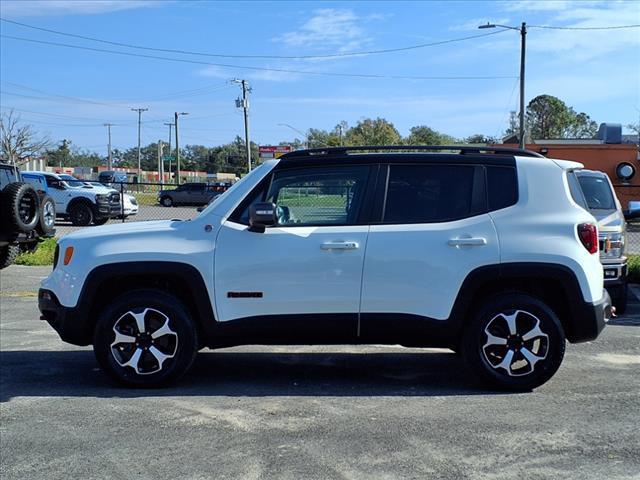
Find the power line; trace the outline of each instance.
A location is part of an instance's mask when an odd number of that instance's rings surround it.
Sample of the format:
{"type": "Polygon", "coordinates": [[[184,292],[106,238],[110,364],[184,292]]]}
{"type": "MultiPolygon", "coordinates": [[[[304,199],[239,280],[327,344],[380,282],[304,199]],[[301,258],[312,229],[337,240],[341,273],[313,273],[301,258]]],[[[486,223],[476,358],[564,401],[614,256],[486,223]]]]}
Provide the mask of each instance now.
{"type": "Polygon", "coordinates": [[[498,31],[439,41],[408,46],[384,49],[355,52],[348,52],[318,55],[275,55],[237,54],[226,54],[199,52],[177,49],[172,49],[149,47],[126,43],[111,41],[83,35],[69,33],[35,26],[2,18],[0,18],[1,21],[23,27],[69,37],[92,41],[115,46],[145,50],[166,53],[172,53],[221,58],[267,59],[278,59],[301,60],[340,58],[391,53],[413,50],[475,39],[497,34],[503,31],[498,31]]]}
{"type": "Polygon", "coordinates": [[[528,28],[552,29],[559,30],[608,30],[619,29],[640,28],[640,24],[634,24],[630,25],[609,26],[589,27],[568,27],[558,26],[536,25],[528,25],[528,28]]]}
{"type": "Polygon", "coordinates": [[[516,77],[511,75],[499,76],[421,76],[354,73],[320,72],[314,71],[273,68],[227,64],[209,62],[141,54],[73,45],[55,42],[50,42],[1,34],[0,38],[6,38],[25,42],[49,45],[75,49],[135,57],[184,63],[215,66],[219,67],[241,69],[255,71],[266,71],[282,73],[323,76],[359,78],[407,80],[480,80],[511,79],[516,77]]]}

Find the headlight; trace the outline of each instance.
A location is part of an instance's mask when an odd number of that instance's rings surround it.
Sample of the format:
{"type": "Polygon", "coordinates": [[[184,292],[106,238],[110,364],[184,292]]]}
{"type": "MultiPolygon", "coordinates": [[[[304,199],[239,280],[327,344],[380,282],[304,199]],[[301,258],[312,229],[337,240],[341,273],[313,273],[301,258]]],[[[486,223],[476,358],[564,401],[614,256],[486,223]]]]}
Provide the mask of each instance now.
{"type": "Polygon", "coordinates": [[[624,252],[624,235],[621,233],[608,233],[600,237],[600,254],[601,258],[618,258],[622,256],[624,252]]]}
{"type": "Polygon", "coordinates": [[[96,201],[109,201],[109,194],[97,194],[96,197],[96,201]]]}

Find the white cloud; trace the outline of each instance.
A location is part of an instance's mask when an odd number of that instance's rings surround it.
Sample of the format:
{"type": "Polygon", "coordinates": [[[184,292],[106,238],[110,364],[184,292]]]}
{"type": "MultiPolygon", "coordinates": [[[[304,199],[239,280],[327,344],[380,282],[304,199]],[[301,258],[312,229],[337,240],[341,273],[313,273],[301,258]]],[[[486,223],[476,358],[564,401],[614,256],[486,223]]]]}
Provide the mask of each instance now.
{"type": "MultiPolygon", "coordinates": [[[[565,10],[579,2],[566,0],[548,0],[544,1],[538,0],[522,0],[518,1],[505,3],[504,9],[508,11],[556,11],[565,10]]],[[[588,2],[582,0],[578,3],[583,3],[596,4],[602,2],[588,2]]]]}
{"type": "Polygon", "coordinates": [[[0,12],[2,16],[11,17],[25,17],[59,15],[88,14],[99,14],[117,11],[157,6],[160,2],[152,0],[91,0],[87,1],[83,0],[2,0],[0,3],[0,12]]]}
{"type": "MultiPolygon", "coordinates": [[[[279,82],[288,82],[300,79],[302,76],[298,74],[276,71],[278,70],[246,70],[242,69],[236,70],[215,66],[210,66],[196,72],[199,75],[212,78],[231,79],[237,76],[250,80],[258,81],[279,82]]],[[[264,68],[270,68],[269,66],[264,68]]],[[[278,67],[273,67],[277,69],[278,67]]]]}
{"type": "Polygon", "coordinates": [[[312,16],[299,29],[291,31],[273,39],[276,42],[280,42],[293,47],[302,47],[321,48],[326,47],[337,48],[339,52],[344,52],[359,48],[372,42],[372,38],[367,34],[363,26],[365,22],[386,19],[388,15],[372,14],[365,16],[359,16],[349,9],[342,9],[326,8],[314,10],[312,16]]]}

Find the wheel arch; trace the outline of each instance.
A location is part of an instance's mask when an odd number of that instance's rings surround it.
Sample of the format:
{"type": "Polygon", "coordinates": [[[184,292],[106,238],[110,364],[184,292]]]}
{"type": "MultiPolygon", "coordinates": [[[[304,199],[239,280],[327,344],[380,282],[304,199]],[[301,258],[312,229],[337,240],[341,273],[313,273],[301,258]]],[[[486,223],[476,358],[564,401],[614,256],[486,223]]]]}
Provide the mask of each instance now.
{"type": "Polygon", "coordinates": [[[90,345],[98,313],[116,297],[131,290],[146,289],[157,289],[178,297],[193,317],[198,329],[199,336],[204,343],[210,336],[215,326],[215,318],[205,282],[199,271],[191,265],[179,262],[146,261],[140,262],[117,263],[104,265],[95,268],[88,274],[79,297],[80,301],[75,309],[83,326],[83,337],[90,345]]]}
{"type": "Polygon", "coordinates": [[[548,263],[526,262],[527,263],[510,263],[481,267],[473,271],[466,277],[456,299],[450,318],[457,335],[462,331],[468,318],[489,298],[497,294],[507,292],[529,294],[548,304],[560,319],[566,338],[571,342],[587,341],[596,338],[599,332],[590,330],[589,325],[581,322],[583,310],[586,304],[576,275],[567,266],[548,263]]]}

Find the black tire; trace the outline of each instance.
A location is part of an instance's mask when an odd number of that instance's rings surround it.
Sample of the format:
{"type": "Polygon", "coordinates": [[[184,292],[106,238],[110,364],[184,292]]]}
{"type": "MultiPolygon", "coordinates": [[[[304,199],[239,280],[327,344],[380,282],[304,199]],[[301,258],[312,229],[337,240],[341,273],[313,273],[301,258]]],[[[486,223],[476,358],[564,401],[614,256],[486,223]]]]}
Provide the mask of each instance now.
{"type": "Polygon", "coordinates": [[[51,234],[55,227],[55,221],[56,217],[55,204],[53,198],[48,195],[44,195],[40,201],[39,220],[36,230],[42,236],[47,236],[51,234]]]}
{"type": "Polygon", "coordinates": [[[107,217],[94,218],[93,223],[98,226],[106,224],[109,220],[111,218],[107,217]]]}
{"type": "Polygon", "coordinates": [[[161,205],[162,205],[165,207],[172,207],[173,205],[173,201],[171,197],[167,196],[163,196],[160,200],[161,205]]]}
{"type": "Polygon", "coordinates": [[[40,204],[37,192],[30,184],[19,182],[9,183],[2,191],[1,195],[0,208],[2,211],[3,222],[7,222],[9,232],[17,232],[28,233],[34,230],[38,224],[39,220],[39,206],[40,204]]]}
{"type": "Polygon", "coordinates": [[[16,258],[20,253],[20,245],[10,245],[12,244],[0,247],[0,269],[4,269],[14,263],[16,258]]]}
{"type": "Polygon", "coordinates": [[[514,391],[529,391],[543,384],[553,376],[563,360],[565,349],[565,336],[558,317],[551,308],[536,298],[525,294],[511,293],[494,297],[486,302],[465,330],[463,341],[463,354],[466,362],[477,378],[502,389],[514,391]],[[523,341],[522,337],[535,331],[536,324],[543,335],[536,335],[523,341]],[[500,341],[505,340],[508,345],[491,344],[489,333],[500,341]],[[511,319],[516,331],[514,335],[507,318],[511,319]],[[526,356],[530,357],[534,362],[527,360],[526,356]]]}
{"type": "Polygon", "coordinates": [[[88,203],[84,202],[75,202],[69,209],[69,218],[71,222],[74,226],[87,226],[91,224],[94,218],[93,211],[91,207],[88,203]]]}
{"type": "Polygon", "coordinates": [[[157,387],[166,385],[177,380],[190,368],[196,355],[198,347],[198,339],[196,327],[188,311],[176,297],[159,290],[148,289],[130,292],[119,297],[105,310],[99,316],[95,330],[93,342],[95,355],[99,364],[111,378],[124,385],[136,387],[157,387]],[[145,313],[143,320],[145,328],[144,336],[136,336],[138,331],[137,321],[132,313],[138,315],[145,313]],[[135,339],[136,343],[128,342],[115,343],[116,331],[135,339]],[[172,333],[167,333],[154,339],[151,336],[166,324],[172,333]],[[153,348],[161,354],[170,356],[160,362],[153,348]],[[135,364],[135,368],[127,363],[135,364]]]}
{"type": "Polygon", "coordinates": [[[616,315],[622,315],[626,312],[628,297],[628,287],[626,282],[621,285],[616,286],[608,288],[612,301],[613,306],[615,306],[616,310],[616,315]]]}

